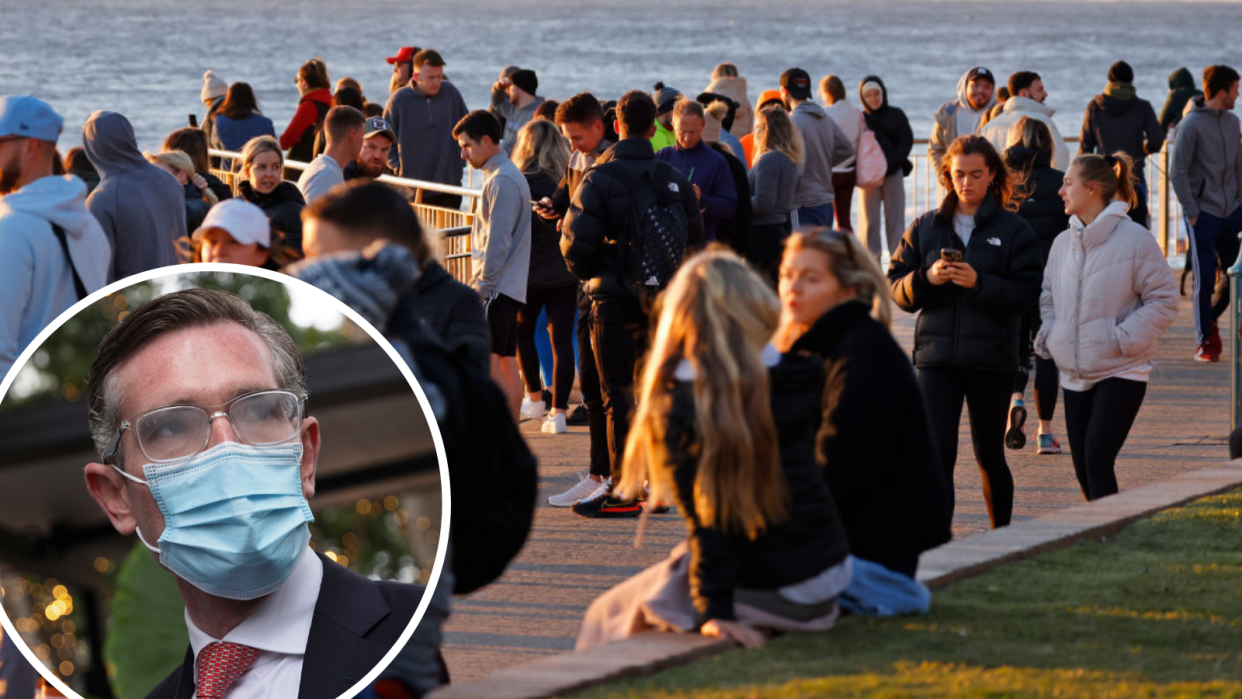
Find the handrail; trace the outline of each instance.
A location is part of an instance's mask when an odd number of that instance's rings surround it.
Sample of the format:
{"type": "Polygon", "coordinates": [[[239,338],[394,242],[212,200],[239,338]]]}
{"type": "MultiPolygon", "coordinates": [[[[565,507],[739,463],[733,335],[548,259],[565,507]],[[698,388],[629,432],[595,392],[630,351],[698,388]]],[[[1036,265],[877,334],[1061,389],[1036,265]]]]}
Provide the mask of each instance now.
{"type": "MultiPolygon", "coordinates": [[[[376,181],[395,186],[411,189],[419,189],[470,198],[477,198],[481,196],[481,189],[476,189],[408,178],[402,178],[390,175],[381,175],[376,181]]],[[[209,148],[207,154],[211,157],[233,160],[240,162],[241,156],[240,152],[209,148]]],[[[284,160],[283,166],[290,169],[302,171],[309,167],[308,163],[292,160],[284,160]]],[[[237,171],[226,171],[236,176],[237,171]]]]}

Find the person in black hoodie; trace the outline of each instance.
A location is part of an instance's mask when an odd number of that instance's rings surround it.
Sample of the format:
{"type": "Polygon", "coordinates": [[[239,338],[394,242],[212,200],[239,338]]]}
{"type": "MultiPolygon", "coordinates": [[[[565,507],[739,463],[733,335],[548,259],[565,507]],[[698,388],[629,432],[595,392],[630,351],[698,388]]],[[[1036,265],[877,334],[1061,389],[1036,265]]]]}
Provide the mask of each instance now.
{"type": "Polygon", "coordinates": [[[1110,67],[1108,74],[1108,84],[1102,94],[1096,95],[1086,108],[1081,134],[1080,153],[1112,154],[1119,151],[1124,152],[1132,158],[1135,164],[1135,179],[1137,202],[1129,211],[1130,219],[1146,227],[1148,223],[1147,188],[1145,176],[1145,162],[1148,155],[1159,153],[1164,145],[1166,130],[1157,118],[1150,102],[1137,98],[1133,83],[1133,68],[1124,61],[1119,61],[1110,67]]]}
{"type": "Polygon", "coordinates": [[[1171,73],[1168,80],[1170,90],[1160,115],[1159,122],[1161,126],[1166,132],[1177,125],[1181,121],[1187,104],[1195,97],[1201,97],[1203,93],[1196,86],[1194,78],[1188,69],[1184,67],[1180,67],[1171,73]]]}
{"type": "Polygon", "coordinates": [[[837,599],[851,580],[853,562],[841,520],[814,453],[823,378],[817,358],[781,354],[768,342],[779,319],[779,304],[770,288],[739,256],[715,249],[686,261],[663,295],[652,350],[643,368],[639,404],[618,489],[625,498],[640,495],[649,482],[649,502],[675,501],[686,526],[687,543],[676,547],[669,558],[607,592],[589,607],[577,643],[578,650],[626,637],[650,627],[675,629],[735,640],[751,648],[764,644],[762,628],[812,632],[831,628],[838,615],[837,599]]]}
{"type": "Polygon", "coordinates": [[[951,539],[948,485],[935,449],[927,409],[910,361],[890,333],[892,302],[888,284],[874,258],[847,233],[822,229],[794,233],[787,241],[780,268],[781,326],[774,343],[789,354],[809,354],[820,360],[827,379],[820,407],[821,418],[816,449],[856,558],[876,563],[913,581],[920,553],[951,539]]]}
{"type": "Polygon", "coordinates": [[[914,169],[909,157],[913,144],[913,134],[908,118],[902,110],[889,105],[886,87],[879,77],[872,75],[864,78],[860,83],[860,99],[863,105],[866,125],[874,134],[885,156],[887,167],[885,181],[878,187],[861,190],[860,228],[864,231],[866,243],[872,254],[879,260],[883,246],[891,255],[905,225],[905,206],[904,177],[914,169]],[[885,221],[883,240],[880,231],[881,204],[885,221]]]}
{"type": "MultiPolygon", "coordinates": [[[[1053,144],[1051,132],[1043,122],[1023,116],[1016,122],[1009,135],[1009,146],[1003,156],[1006,164],[1015,175],[1021,204],[1017,213],[1031,225],[1036,237],[1042,270],[1046,264],[1054,239],[1069,227],[1069,218],[1059,193],[1065,173],[1051,167],[1053,144]]],[[[1010,408],[1010,417],[1005,436],[1006,446],[1015,450],[1023,448],[1026,438],[1022,428],[1027,414],[1023,397],[1030,373],[1031,358],[1034,357],[1035,371],[1034,396],[1038,412],[1037,454],[1061,454],[1059,443],[1052,434],[1052,421],[1058,393],[1058,371],[1054,360],[1035,356],[1032,343],[1041,326],[1039,310],[1036,306],[1023,315],[1020,333],[1019,364],[1014,379],[1010,408]]]]}
{"type": "Polygon", "coordinates": [[[983,479],[983,492],[993,527],[1008,526],[1012,515],[1013,480],[1005,458],[1003,439],[1006,409],[1018,363],[1021,316],[1037,304],[1042,279],[1038,245],[1029,223],[1010,211],[1013,178],[989,140],[969,134],[951,143],[938,176],[947,193],[940,207],[919,217],[906,232],[887,272],[896,305],[909,313],[920,312],[914,336],[914,361],[928,406],[942,466],[951,477],[957,458],[958,434],[963,400],[968,407],[974,451],[983,479]]]}
{"type": "Polygon", "coordinates": [[[286,245],[301,254],[302,246],[302,224],[301,213],[306,203],[301,193],[293,182],[285,181],[282,175],[283,157],[279,144],[273,136],[261,136],[250,140],[243,148],[241,174],[243,178],[238,184],[238,196],[243,199],[259,206],[271,221],[274,228],[282,233],[286,245]]]}

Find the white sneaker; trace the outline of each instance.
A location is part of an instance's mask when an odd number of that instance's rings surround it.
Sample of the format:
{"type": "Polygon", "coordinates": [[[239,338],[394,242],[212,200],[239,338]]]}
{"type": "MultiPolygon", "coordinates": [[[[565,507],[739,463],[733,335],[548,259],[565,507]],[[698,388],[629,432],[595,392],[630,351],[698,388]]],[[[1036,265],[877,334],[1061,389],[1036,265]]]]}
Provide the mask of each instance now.
{"type": "Polygon", "coordinates": [[[599,483],[584,475],[578,483],[563,493],[548,497],[548,503],[553,506],[560,507],[571,507],[581,500],[590,500],[602,493],[606,493],[609,483],[609,478],[599,483]]]}
{"type": "Polygon", "coordinates": [[[556,434],[562,434],[567,432],[567,425],[565,413],[561,412],[554,414],[549,414],[544,420],[541,430],[543,433],[556,434]]]}
{"type": "Polygon", "coordinates": [[[537,419],[542,419],[546,411],[546,405],[543,400],[535,401],[530,401],[528,397],[523,397],[520,409],[520,416],[522,420],[537,419]]]}

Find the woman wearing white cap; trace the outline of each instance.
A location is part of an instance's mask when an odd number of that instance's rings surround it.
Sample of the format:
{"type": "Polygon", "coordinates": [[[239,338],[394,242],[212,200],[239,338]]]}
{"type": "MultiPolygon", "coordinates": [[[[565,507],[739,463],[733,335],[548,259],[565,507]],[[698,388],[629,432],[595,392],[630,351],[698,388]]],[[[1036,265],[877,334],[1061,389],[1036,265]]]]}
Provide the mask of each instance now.
{"type": "Polygon", "coordinates": [[[275,269],[294,261],[280,242],[279,232],[275,236],[275,246],[271,225],[263,210],[255,205],[240,199],[234,198],[218,204],[211,209],[201,225],[191,236],[196,248],[195,262],[220,262],[275,269]]]}

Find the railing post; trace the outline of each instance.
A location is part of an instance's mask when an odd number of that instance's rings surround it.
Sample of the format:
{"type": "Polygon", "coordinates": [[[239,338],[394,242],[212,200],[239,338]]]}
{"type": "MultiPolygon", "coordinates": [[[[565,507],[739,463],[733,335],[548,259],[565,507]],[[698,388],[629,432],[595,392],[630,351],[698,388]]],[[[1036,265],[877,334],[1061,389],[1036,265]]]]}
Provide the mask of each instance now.
{"type": "Polygon", "coordinates": [[[1230,375],[1231,383],[1230,400],[1231,434],[1242,422],[1242,253],[1228,272],[1231,284],[1232,301],[1231,350],[1230,375]]]}
{"type": "Polygon", "coordinates": [[[1168,174],[1170,145],[1166,144],[1159,154],[1160,164],[1158,170],[1158,240],[1167,259],[1171,254],[1175,255],[1177,250],[1175,227],[1172,239],[1170,241],[1170,180],[1168,174]]]}

